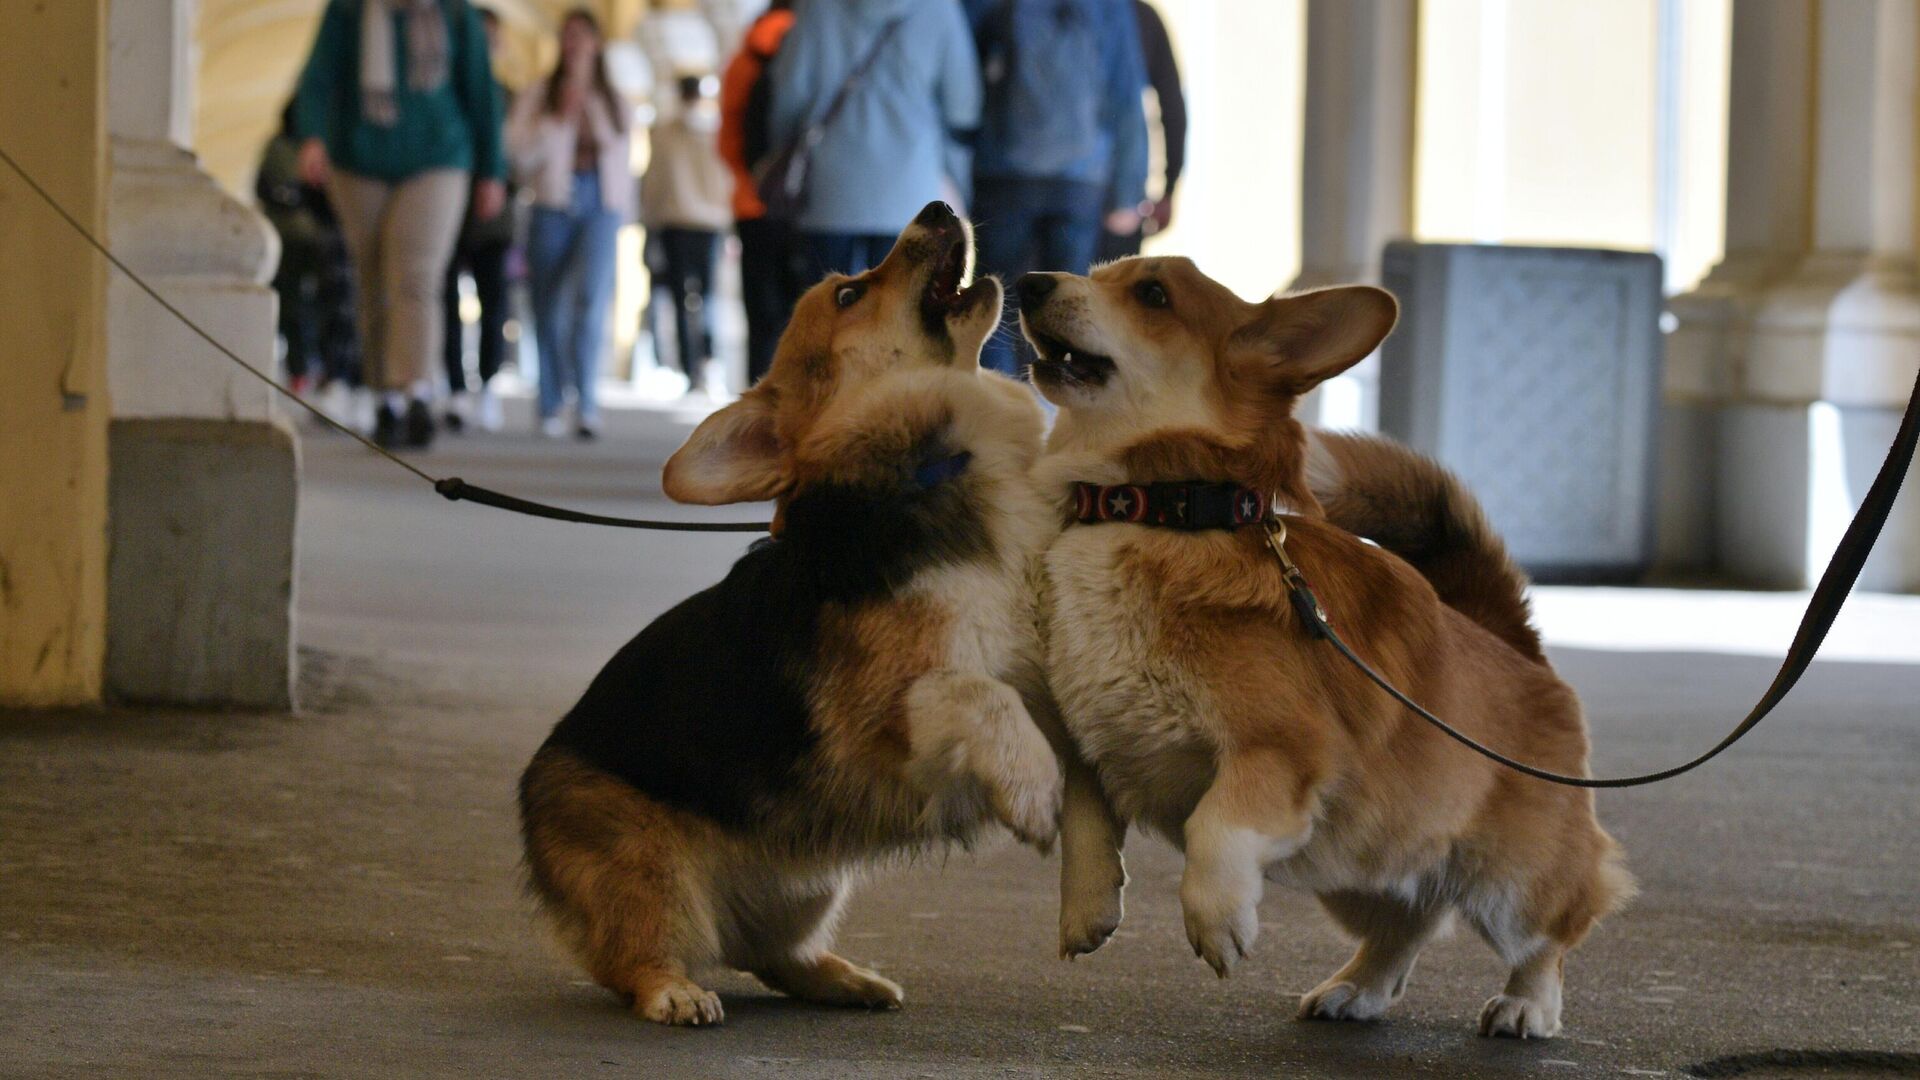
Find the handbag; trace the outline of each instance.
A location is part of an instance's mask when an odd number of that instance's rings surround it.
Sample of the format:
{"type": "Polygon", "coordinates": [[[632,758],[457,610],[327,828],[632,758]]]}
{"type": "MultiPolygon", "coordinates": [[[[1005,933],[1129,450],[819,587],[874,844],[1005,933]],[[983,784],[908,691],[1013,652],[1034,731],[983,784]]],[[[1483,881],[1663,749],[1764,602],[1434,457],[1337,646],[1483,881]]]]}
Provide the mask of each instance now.
{"type": "Polygon", "coordinates": [[[808,124],[791,140],[768,158],[757,172],[756,187],[770,219],[791,221],[799,217],[811,203],[812,159],[818,146],[852,94],[864,80],[886,45],[905,20],[903,16],[884,24],[866,53],[841,83],[825,111],[814,121],[808,124]]]}

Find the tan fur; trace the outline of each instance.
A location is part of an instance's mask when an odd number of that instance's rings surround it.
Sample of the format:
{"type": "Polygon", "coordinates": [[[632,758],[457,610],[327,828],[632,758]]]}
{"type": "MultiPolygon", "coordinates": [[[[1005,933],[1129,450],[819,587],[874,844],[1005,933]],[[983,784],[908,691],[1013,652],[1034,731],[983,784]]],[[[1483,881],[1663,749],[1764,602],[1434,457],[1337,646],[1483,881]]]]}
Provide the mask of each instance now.
{"type": "Polygon", "coordinates": [[[1329,520],[1347,531],[1374,541],[1413,565],[1434,588],[1442,602],[1463,612],[1532,660],[1545,661],[1538,631],[1531,625],[1525,575],[1512,560],[1479,504],[1451,472],[1430,458],[1386,438],[1317,431],[1309,436],[1308,482],[1329,520]]]}
{"type": "MultiPolygon", "coordinates": [[[[1559,1029],[1561,957],[1631,890],[1614,843],[1595,821],[1591,792],[1548,785],[1501,769],[1447,740],[1360,677],[1329,647],[1310,638],[1290,608],[1281,571],[1258,529],[1200,534],[1109,524],[1067,529],[1045,557],[1052,602],[1047,671],[1064,719],[1122,818],[1140,821],[1183,845],[1188,857],[1181,893],[1191,943],[1224,976],[1252,944],[1263,877],[1311,890],[1362,944],[1351,963],[1302,1001],[1302,1016],[1374,1019],[1398,996],[1420,948],[1452,913],[1463,915],[1513,969],[1507,990],[1483,1010],[1483,1034],[1549,1036],[1559,1029]]],[[[1307,437],[1290,415],[1297,395],[1366,355],[1392,325],[1393,305],[1379,290],[1333,290],[1245,305],[1181,259],[1113,263],[1088,279],[1063,276],[1046,305],[1023,316],[1028,332],[1113,358],[1118,370],[1100,387],[1038,383],[1063,409],[1037,473],[1063,502],[1071,481],[1231,480],[1274,493],[1288,514],[1289,548],[1350,645],[1401,688],[1478,739],[1546,769],[1584,773],[1588,746],[1577,699],[1546,663],[1525,616],[1524,583],[1466,494],[1445,473],[1378,448],[1334,442],[1342,479],[1393,494],[1346,497],[1326,483],[1327,509],[1412,537],[1422,512],[1447,516],[1451,548],[1420,568],[1327,522],[1307,474],[1307,437]],[[1138,286],[1148,279],[1165,287],[1167,307],[1142,304],[1138,286]]]]}
{"type": "Polygon", "coordinates": [[[916,224],[880,266],[859,278],[831,277],[801,298],[766,379],[703,423],[665,466],[664,487],[677,500],[706,503],[772,499],[780,532],[794,497],[815,483],[893,484],[928,439],[973,456],[956,486],[982,521],[990,543],[980,555],[919,572],[887,595],[819,612],[809,724],[817,745],[801,762],[798,790],[769,800],[752,831],[732,831],[662,805],[568,754],[541,753],[523,780],[527,856],[542,903],[595,980],[632,998],[638,1014],[665,1023],[712,1023],[722,1018],[719,1000],[690,980],[703,968],[719,963],[752,972],[773,989],[823,1003],[894,1007],[903,999],[899,986],[827,952],[841,905],[862,870],[948,842],[967,842],[996,820],[1041,847],[1061,828],[1072,838],[1062,941],[1098,944],[1118,920],[1117,838],[1090,768],[1055,756],[1073,754],[1042,683],[1033,592],[1039,558],[1059,524],[1029,477],[1041,441],[1041,413],[1027,389],[978,367],[979,349],[998,321],[1000,291],[946,316],[950,348],[928,337],[920,304],[940,238],[916,224]],[[834,294],[849,283],[866,289],[858,304],[842,309],[834,294]]]}

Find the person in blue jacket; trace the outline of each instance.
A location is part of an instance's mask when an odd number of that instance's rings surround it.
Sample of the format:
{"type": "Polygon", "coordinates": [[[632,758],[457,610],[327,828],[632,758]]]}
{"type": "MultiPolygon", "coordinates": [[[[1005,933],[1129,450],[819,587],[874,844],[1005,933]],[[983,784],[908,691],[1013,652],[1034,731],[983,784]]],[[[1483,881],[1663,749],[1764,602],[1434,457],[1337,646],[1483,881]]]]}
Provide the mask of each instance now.
{"type": "MultiPolygon", "coordinates": [[[[1129,234],[1139,228],[1148,169],[1148,149],[1143,97],[1146,80],[1139,25],[1130,0],[967,0],[967,11],[981,59],[985,94],[974,159],[974,206],[981,268],[1010,282],[1035,269],[1086,274],[1097,254],[1102,233],[1129,234]]],[[[1011,374],[1017,369],[1014,334],[992,338],[982,362],[1011,374]]]]}
{"type": "Polygon", "coordinates": [[[822,135],[813,155],[810,200],[794,224],[814,278],[829,272],[859,273],[880,262],[898,234],[930,200],[963,200],[971,170],[963,143],[978,123],[982,87],[974,41],[958,0],[798,0],[793,24],[766,72],[770,82],[769,141],[774,148],[786,146],[825,115],[834,96],[864,58],[878,46],[871,68],[822,135]]]}

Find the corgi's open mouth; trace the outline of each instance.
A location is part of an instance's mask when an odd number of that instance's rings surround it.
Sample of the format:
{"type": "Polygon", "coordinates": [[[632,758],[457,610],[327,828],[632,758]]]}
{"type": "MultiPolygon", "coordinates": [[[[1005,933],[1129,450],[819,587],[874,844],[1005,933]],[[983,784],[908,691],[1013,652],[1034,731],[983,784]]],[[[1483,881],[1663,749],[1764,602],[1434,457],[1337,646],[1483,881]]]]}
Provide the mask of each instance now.
{"type": "Polygon", "coordinates": [[[970,238],[956,220],[954,227],[939,232],[939,241],[945,246],[928,278],[922,300],[922,309],[931,315],[946,318],[966,312],[993,290],[984,280],[966,284],[971,254],[970,238]]]}
{"type": "Polygon", "coordinates": [[[1116,369],[1114,361],[1109,357],[1078,348],[1059,338],[1029,329],[1028,335],[1038,354],[1031,367],[1035,380],[1061,386],[1098,388],[1103,385],[1116,369]]]}

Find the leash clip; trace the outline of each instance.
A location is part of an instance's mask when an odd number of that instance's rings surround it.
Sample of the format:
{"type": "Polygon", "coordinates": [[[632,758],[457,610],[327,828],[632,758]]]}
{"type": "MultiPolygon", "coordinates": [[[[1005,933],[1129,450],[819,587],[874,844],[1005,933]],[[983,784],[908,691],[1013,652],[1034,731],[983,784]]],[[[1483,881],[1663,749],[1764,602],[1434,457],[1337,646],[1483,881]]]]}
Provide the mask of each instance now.
{"type": "Polygon", "coordinates": [[[1268,514],[1262,521],[1268,546],[1280,562],[1294,608],[1312,634],[1324,638],[1330,635],[1331,621],[1324,608],[1306,581],[1303,573],[1285,549],[1287,530],[1284,520],[1276,514],[1268,514]]]}

